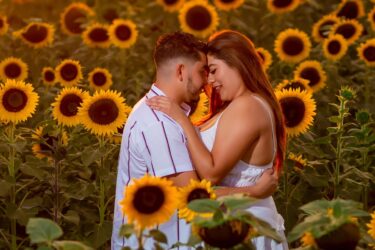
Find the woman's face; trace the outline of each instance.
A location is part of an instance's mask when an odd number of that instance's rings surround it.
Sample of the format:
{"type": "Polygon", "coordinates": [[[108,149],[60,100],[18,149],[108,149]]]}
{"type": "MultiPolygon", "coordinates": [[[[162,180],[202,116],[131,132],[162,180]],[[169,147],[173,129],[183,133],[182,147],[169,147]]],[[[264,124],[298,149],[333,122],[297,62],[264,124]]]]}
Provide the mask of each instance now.
{"type": "Polygon", "coordinates": [[[237,69],[229,67],[229,65],[225,63],[225,61],[218,59],[211,55],[207,56],[209,70],[208,79],[208,83],[212,85],[220,95],[222,101],[229,101],[233,100],[236,96],[240,95],[242,91],[246,88],[240,75],[237,69]]]}

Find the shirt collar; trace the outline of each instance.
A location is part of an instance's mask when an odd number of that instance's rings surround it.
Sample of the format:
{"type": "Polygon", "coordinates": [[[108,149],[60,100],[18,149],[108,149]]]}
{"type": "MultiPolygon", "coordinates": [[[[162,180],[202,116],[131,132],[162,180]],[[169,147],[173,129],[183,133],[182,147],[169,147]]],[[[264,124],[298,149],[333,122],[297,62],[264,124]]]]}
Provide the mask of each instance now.
{"type": "MultiPolygon", "coordinates": [[[[164,92],[157,87],[156,88],[155,84],[152,84],[151,88],[147,95],[150,98],[154,96],[166,96],[164,92]]],[[[182,102],[181,107],[184,111],[187,116],[188,116],[191,110],[191,108],[187,103],[183,103],[182,102]]]]}

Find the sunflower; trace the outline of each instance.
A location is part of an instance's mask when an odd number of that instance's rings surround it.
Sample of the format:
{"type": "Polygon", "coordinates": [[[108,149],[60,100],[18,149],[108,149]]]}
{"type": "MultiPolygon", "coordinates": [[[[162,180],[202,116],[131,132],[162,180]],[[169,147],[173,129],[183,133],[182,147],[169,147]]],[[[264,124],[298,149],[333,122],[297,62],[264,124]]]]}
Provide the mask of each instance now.
{"type": "Polygon", "coordinates": [[[131,108],[124,103],[125,99],[118,93],[114,91],[109,90],[105,91],[101,90],[97,92],[91,97],[85,100],[82,105],[79,109],[79,115],[84,126],[92,133],[98,135],[110,135],[117,132],[117,129],[124,124],[131,109],[131,108]]]}
{"type": "Polygon", "coordinates": [[[53,108],[52,113],[54,119],[57,120],[58,124],[62,124],[68,126],[74,126],[80,124],[80,119],[78,115],[78,108],[82,105],[83,101],[89,97],[89,94],[85,91],[83,91],[76,87],[72,87],[68,88],[64,88],[55,99],[55,102],[51,104],[53,108]]]}
{"type": "Polygon", "coordinates": [[[368,233],[374,240],[375,238],[375,210],[371,215],[371,219],[370,223],[366,224],[368,229],[368,233]]]}
{"type": "Polygon", "coordinates": [[[136,25],[131,20],[117,19],[113,21],[113,22],[109,28],[109,36],[112,43],[116,46],[123,49],[131,47],[136,41],[138,36],[138,32],[136,28],[136,25]]]}
{"type": "Polygon", "coordinates": [[[109,141],[114,144],[121,144],[123,131],[124,127],[124,124],[123,126],[117,129],[117,133],[113,133],[115,134],[109,136],[109,141]]]}
{"type": "Polygon", "coordinates": [[[290,152],[288,156],[288,159],[292,161],[293,161],[294,165],[293,169],[298,172],[299,172],[304,169],[307,165],[307,160],[302,158],[302,155],[296,155],[290,152]]]}
{"type": "Polygon", "coordinates": [[[310,232],[306,232],[308,233],[304,233],[303,237],[301,239],[301,244],[306,247],[309,246],[316,246],[316,244],[315,240],[313,236],[310,232]]]}
{"type": "Polygon", "coordinates": [[[51,67],[44,67],[42,70],[42,77],[43,83],[47,86],[53,86],[56,82],[56,78],[54,69],[51,67]]]}
{"type": "Polygon", "coordinates": [[[342,20],[334,25],[332,29],[333,34],[339,34],[343,36],[347,41],[349,45],[355,42],[361,35],[363,31],[363,27],[361,23],[354,19],[349,19],[351,20],[345,19],[347,20],[342,20]]]}
{"type": "Polygon", "coordinates": [[[27,120],[35,111],[39,98],[38,94],[34,92],[34,89],[31,84],[26,83],[22,81],[17,81],[13,79],[7,79],[4,84],[0,86],[0,120],[7,122],[12,122],[15,124],[27,120]]]}
{"type": "MultiPolygon", "coordinates": [[[[368,20],[373,30],[375,31],[375,5],[370,12],[368,14],[368,20]]],[[[1,31],[0,33],[1,35],[1,31]]]]}
{"type": "Polygon", "coordinates": [[[28,76],[28,68],[27,64],[20,59],[21,58],[9,57],[0,62],[0,78],[4,81],[7,79],[12,79],[16,80],[21,81],[25,80],[28,76]]]}
{"type": "Polygon", "coordinates": [[[191,113],[189,117],[192,123],[195,124],[199,122],[201,120],[208,114],[209,110],[209,100],[207,95],[205,94],[207,93],[202,92],[201,94],[200,92],[199,100],[196,105],[193,112],[191,113]]]}
{"type": "Polygon", "coordinates": [[[267,8],[273,13],[279,14],[293,11],[294,10],[299,6],[300,2],[300,0],[268,0],[267,3],[267,8]]]}
{"type": "Polygon", "coordinates": [[[300,134],[301,133],[305,133],[312,123],[315,115],[316,105],[314,100],[311,94],[306,91],[293,90],[289,89],[289,90],[276,91],[276,96],[281,106],[283,114],[285,121],[286,130],[288,135],[292,137],[300,134]]]}
{"type": "Polygon", "coordinates": [[[95,12],[89,7],[86,4],[82,3],[75,2],[66,7],[62,13],[61,12],[60,21],[61,27],[63,32],[69,35],[74,35],[81,34],[84,30],[85,29],[81,26],[88,20],[86,19],[90,16],[95,15],[95,12]]]}
{"type": "MultiPolygon", "coordinates": [[[[178,198],[179,202],[178,206],[179,210],[179,217],[184,219],[188,222],[192,221],[197,215],[197,213],[189,209],[187,206],[191,201],[198,199],[215,199],[216,195],[211,187],[211,183],[205,179],[201,181],[191,180],[190,181],[189,185],[179,189],[179,193],[178,198]]],[[[209,217],[213,215],[209,213],[200,214],[198,216],[209,217]]]]}
{"type": "Polygon", "coordinates": [[[123,214],[126,215],[129,223],[135,222],[141,228],[148,228],[162,223],[169,220],[175,211],[178,203],[177,196],[177,189],[173,186],[173,182],[164,178],[154,177],[146,175],[139,179],[133,179],[134,183],[126,187],[124,194],[124,199],[119,203],[122,209],[123,214]]]}
{"type": "Polygon", "coordinates": [[[375,67],[375,38],[367,40],[365,43],[363,43],[357,48],[358,54],[361,60],[363,60],[367,65],[371,67],[375,67]]]}
{"type": "Polygon", "coordinates": [[[309,85],[309,80],[308,80],[301,78],[296,78],[292,80],[284,80],[276,86],[275,90],[282,91],[280,90],[286,89],[290,89],[295,90],[300,89],[298,90],[303,91],[305,90],[308,92],[312,92],[312,90],[310,86],[309,85]]]}
{"type": "MultiPolygon", "coordinates": [[[[39,126],[35,131],[35,132],[32,136],[32,138],[39,142],[33,144],[32,149],[32,151],[36,157],[40,159],[47,158],[52,159],[51,156],[52,155],[54,150],[59,142],[59,138],[55,136],[49,134],[44,132],[44,126],[39,126]]],[[[63,146],[67,146],[68,144],[68,136],[65,130],[62,134],[61,142],[63,146]]]]}
{"type": "Polygon", "coordinates": [[[6,34],[8,30],[9,26],[8,22],[7,21],[7,17],[5,16],[0,15],[0,36],[6,34]]]}
{"type": "Polygon", "coordinates": [[[188,33],[204,38],[208,36],[215,31],[219,23],[219,18],[217,13],[214,7],[209,4],[208,2],[200,0],[195,0],[185,3],[184,6],[180,10],[179,15],[179,19],[180,25],[182,30],[188,33]]]}
{"type": "Polygon", "coordinates": [[[323,45],[324,56],[330,60],[335,61],[336,61],[342,58],[346,53],[348,48],[348,44],[344,37],[342,35],[338,34],[333,34],[328,37],[328,38],[324,40],[323,45]]]}
{"type": "Polygon", "coordinates": [[[342,17],[348,19],[355,19],[361,17],[365,15],[364,6],[362,0],[342,0],[336,12],[335,13],[337,17],[342,17]]]}
{"type": "Polygon", "coordinates": [[[327,38],[331,30],[333,25],[340,22],[340,18],[332,14],[324,16],[313,25],[312,30],[312,36],[315,41],[319,43],[320,42],[327,38]]]}
{"type": "Polygon", "coordinates": [[[243,0],[214,0],[214,3],[217,8],[222,10],[227,11],[239,8],[240,6],[244,4],[245,1],[243,0]]]}
{"type": "Polygon", "coordinates": [[[175,12],[177,11],[184,5],[185,1],[186,0],[156,0],[157,3],[161,5],[164,9],[166,11],[171,12],[175,12]]]}
{"type": "Polygon", "coordinates": [[[31,22],[25,27],[13,33],[14,36],[21,39],[22,41],[28,45],[33,48],[40,48],[45,47],[53,43],[55,29],[53,25],[47,23],[39,22],[31,22]]]}
{"type": "Polygon", "coordinates": [[[112,76],[110,72],[107,69],[103,68],[99,68],[97,67],[89,73],[88,78],[90,87],[94,89],[95,90],[101,90],[99,89],[105,90],[109,89],[112,84],[112,76]]]}
{"type": "Polygon", "coordinates": [[[325,82],[327,78],[326,75],[325,71],[324,71],[320,62],[313,60],[307,60],[300,64],[297,68],[294,73],[294,77],[297,78],[301,78],[309,80],[309,85],[312,89],[314,93],[325,87],[325,82]]]}
{"type": "Polygon", "coordinates": [[[261,63],[265,71],[269,68],[272,63],[272,57],[271,53],[267,50],[263,48],[259,47],[255,49],[256,50],[261,59],[261,63]]]}
{"type": "Polygon", "coordinates": [[[105,25],[97,23],[93,23],[88,26],[82,34],[83,42],[88,46],[92,48],[96,48],[98,47],[103,48],[107,48],[110,46],[111,42],[108,32],[108,25],[105,25]]]}
{"type": "Polygon", "coordinates": [[[294,63],[298,62],[304,59],[309,56],[311,47],[311,43],[307,34],[297,29],[287,29],[279,34],[275,42],[275,51],[281,60],[284,61],[294,63]]]}
{"type": "Polygon", "coordinates": [[[61,83],[64,86],[68,87],[72,86],[77,85],[82,78],[82,72],[80,63],[77,61],[69,59],[65,59],[57,66],[55,70],[57,81],[61,83]]]}

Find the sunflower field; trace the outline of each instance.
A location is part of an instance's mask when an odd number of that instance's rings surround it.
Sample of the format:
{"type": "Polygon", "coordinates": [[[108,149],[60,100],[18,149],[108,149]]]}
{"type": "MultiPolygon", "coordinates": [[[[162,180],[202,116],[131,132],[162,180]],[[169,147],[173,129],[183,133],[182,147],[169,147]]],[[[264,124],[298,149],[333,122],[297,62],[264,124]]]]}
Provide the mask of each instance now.
{"type": "MultiPolygon", "coordinates": [[[[355,233],[348,235],[359,238],[358,249],[375,249],[375,122],[375,0],[122,0],[116,1],[94,0],[0,0],[0,249],[52,249],[110,249],[117,165],[122,129],[133,106],[149,89],[156,75],[151,54],[157,38],[162,34],[179,30],[191,33],[204,40],[217,30],[230,29],[240,31],[252,40],[282,107],[287,129],[287,155],[278,189],[274,196],[278,210],[284,218],[290,248],[316,249],[324,231],[329,235],[337,229],[355,226],[355,233]]],[[[191,116],[192,121],[197,120],[207,112],[207,97],[202,96],[197,109],[191,116]]],[[[192,184],[208,190],[204,198],[216,199],[211,186],[204,182],[192,184]]],[[[193,214],[177,203],[185,220],[192,221],[193,214]]],[[[233,220],[228,225],[250,231],[249,227],[233,220]]],[[[175,195],[183,200],[183,194],[175,195]]]]}

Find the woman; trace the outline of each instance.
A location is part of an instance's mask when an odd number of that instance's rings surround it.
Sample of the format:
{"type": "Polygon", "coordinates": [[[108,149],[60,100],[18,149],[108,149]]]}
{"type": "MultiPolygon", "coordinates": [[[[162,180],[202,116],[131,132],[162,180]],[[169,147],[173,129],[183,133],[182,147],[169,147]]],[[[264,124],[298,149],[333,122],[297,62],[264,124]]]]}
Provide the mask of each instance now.
{"type": "MultiPolygon", "coordinates": [[[[209,70],[208,81],[220,97],[222,103],[215,98],[210,102],[216,105],[212,108],[213,117],[199,127],[200,134],[197,134],[195,128],[177,105],[166,97],[159,97],[151,99],[148,103],[150,107],[164,112],[178,122],[185,132],[192,161],[200,177],[210,180],[214,184],[220,184],[221,186],[242,187],[254,184],[264,171],[273,167],[279,172],[283,161],[285,145],[285,130],[281,110],[270,84],[262,68],[259,57],[251,41],[239,32],[225,30],[215,34],[208,40],[207,57],[209,70]]],[[[284,227],[282,218],[278,213],[272,196],[262,199],[248,209],[254,215],[266,221],[283,236],[284,227]]],[[[258,237],[252,240],[257,249],[288,249],[286,242],[280,244],[266,237],[258,237]]]]}

